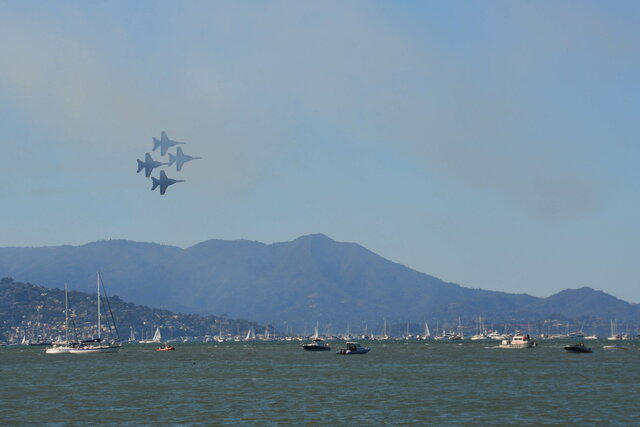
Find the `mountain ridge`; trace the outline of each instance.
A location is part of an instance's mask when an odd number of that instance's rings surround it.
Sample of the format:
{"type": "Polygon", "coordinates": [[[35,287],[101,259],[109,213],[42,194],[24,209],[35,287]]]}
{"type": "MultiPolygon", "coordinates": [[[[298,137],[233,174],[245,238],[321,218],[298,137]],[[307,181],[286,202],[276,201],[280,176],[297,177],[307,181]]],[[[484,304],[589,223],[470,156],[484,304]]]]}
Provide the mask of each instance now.
{"type": "Polygon", "coordinates": [[[109,286],[119,295],[138,304],[197,314],[221,313],[262,322],[308,323],[317,321],[340,324],[364,322],[379,323],[382,318],[411,321],[426,319],[450,320],[491,315],[497,322],[515,318],[536,319],[553,315],[568,317],[614,317],[637,320],[640,316],[640,308],[602,292],[585,287],[576,292],[562,291],[546,298],[464,287],[415,270],[384,258],[357,243],[337,242],[323,234],[317,233],[299,237],[291,241],[266,244],[258,241],[209,239],[185,248],[175,246],[127,240],[104,240],[77,246],[70,245],[33,248],[0,248],[0,276],[8,276],[50,287],[61,287],[66,280],[73,289],[91,291],[95,271],[100,270],[109,286]]]}

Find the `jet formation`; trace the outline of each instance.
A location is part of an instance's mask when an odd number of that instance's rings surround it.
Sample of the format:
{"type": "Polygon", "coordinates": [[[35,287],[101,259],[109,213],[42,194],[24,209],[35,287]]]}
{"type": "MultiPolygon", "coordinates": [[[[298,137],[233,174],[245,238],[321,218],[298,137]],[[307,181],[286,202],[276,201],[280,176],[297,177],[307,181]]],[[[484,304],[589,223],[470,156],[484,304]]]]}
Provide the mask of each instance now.
{"type": "MultiPolygon", "coordinates": [[[[184,154],[181,147],[178,147],[175,154],[169,153],[169,163],[152,160],[151,153],[146,153],[144,161],[137,159],[137,174],[144,170],[147,178],[151,176],[152,184],[152,191],[159,187],[161,195],[164,195],[169,186],[179,182],[184,182],[184,180],[168,178],[164,170],[161,170],[159,178],[152,177],[151,174],[155,168],[162,166],[166,166],[170,167],[175,164],[177,172],[181,172],[185,163],[200,158],[184,154]]],[[[165,131],[161,131],[161,139],[153,138],[153,152],[159,147],[161,156],[165,156],[169,148],[179,145],[187,144],[184,142],[180,142],[169,139],[165,131]]]]}

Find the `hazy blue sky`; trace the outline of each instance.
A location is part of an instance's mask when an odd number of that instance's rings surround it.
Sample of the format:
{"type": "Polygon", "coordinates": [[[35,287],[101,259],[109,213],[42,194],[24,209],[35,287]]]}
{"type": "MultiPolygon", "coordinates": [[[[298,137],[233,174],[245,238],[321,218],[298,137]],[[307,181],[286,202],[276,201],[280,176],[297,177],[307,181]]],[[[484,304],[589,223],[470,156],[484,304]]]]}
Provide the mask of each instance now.
{"type": "Polygon", "coordinates": [[[3,162],[0,171],[0,246],[75,245],[111,237],[187,246],[210,238],[284,241],[319,231],[339,241],[355,241],[387,258],[441,278],[473,287],[546,296],[563,289],[587,285],[639,303],[640,183],[638,124],[640,103],[640,1],[535,1],[400,1],[279,2],[239,1],[0,2],[0,144],[3,162]],[[165,197],[150,191],[151,181],[136,173],[136,158],[142,158],[162,129],[177,140],[187,141],[184,152],[202,157],[167,175],[188,181],[169,188],[165,197]]]}

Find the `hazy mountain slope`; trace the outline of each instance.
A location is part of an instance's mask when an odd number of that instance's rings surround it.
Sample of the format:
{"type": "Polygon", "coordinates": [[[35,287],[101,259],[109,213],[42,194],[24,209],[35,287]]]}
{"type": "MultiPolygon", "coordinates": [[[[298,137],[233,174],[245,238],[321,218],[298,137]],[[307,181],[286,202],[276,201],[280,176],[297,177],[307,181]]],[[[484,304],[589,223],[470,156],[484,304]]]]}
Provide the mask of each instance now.
{"type": "Polygon", "coordinates": [[[95,285],[95,272],[99,269],[110,292],[137,303],[180,311],[204,314],[217,313],[264,322],[288,322],[295,324],[319,321],[339,325],[369,322],[381,323],[382,316],[395,321],[430,319],[471,319],[479,315],[490,316],[496,321],[514,318],[535,318],[552,314],[573,317],[583,315],[638,318],[638,307],[602,293],[580,291],[568,291],[543,299],[524,294],[512,294],[465,288],[416,271],[383,258],[357,244],[336,242],[321,234],[300,237],[292,242],[266,244],[244,240],[236,241],[209,240],[185,249],[155,244],[126,241],[102,241],[76,247],[68,246],[40,248],[0,248],[0,275],[60,288],[66,280],[72,289],[93,292],[95,285]]]}
{"type": "Polygon", "coordinates": [[[569,318],[577,318],[583,316],[591,316],[595,315],[602,319],[615,319],[638,320],[639,307],[619,299],[604,292],[595,290],[589,287],[585,287],[578,289],[572,289],[564,290],[547,298],[535,302],[529,305],[522,307],[521,313],[529,313],[537,317],[548,317],[555,314],[561,314],[569,318]]]}

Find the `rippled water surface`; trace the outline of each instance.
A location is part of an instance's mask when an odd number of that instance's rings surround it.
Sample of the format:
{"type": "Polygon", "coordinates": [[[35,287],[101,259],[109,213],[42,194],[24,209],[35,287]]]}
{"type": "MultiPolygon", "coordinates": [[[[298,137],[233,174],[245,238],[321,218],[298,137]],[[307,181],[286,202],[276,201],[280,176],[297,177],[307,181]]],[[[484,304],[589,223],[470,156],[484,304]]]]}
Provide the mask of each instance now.
{"type": "MultiPolygon", "coordinates": [[[[535,349],[496,349],[493,343],[364,342],[373,349],[367,355],[339,356],[331,352],[304,352],[299,343],[263,343],[179,344],[174,352],[156,352],[154,346],[127,345],[117,354],[67,355],[45,355],[42,348],[0,348],[0,424],[130,424],[304,424],[327,423],[339,425],[369,423],[381,424],[516,425],[565,424],[608,425],[639,425],[640,344],[629,344],[630,351],[603,351],[604,342],[588,344],[595,350],[592,354],[566,354],[562,348],[565,343],[545,342],[535,349]]],[[[332,342],[333,350],[342,343],[332,342]]]]}

